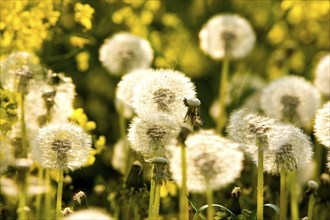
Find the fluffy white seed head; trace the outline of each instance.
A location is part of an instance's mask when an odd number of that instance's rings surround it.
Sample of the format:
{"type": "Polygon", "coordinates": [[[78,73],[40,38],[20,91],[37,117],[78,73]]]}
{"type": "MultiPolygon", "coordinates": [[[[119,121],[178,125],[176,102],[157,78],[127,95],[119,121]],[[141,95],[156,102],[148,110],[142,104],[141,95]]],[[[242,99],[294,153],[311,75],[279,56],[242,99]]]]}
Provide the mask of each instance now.
{"type": "Polygon", "coordinates": [[[183,121],[184,118],[187,112],[187,108],[184,104],[184,98],[193,98],[196,96],[195,87],[191,80],[182,73],[177,71],[162,69],[160,70],[155,70],[155,74],[149,75],[151,76],[141,81],[140,84],[135,87],[133,98],[133,107],[138,115],[142,118],[147,118],[151,115],[157,112],[165,113],[175,117],[178,121],[183,121]]]}
{"type": "Polygon", "coordinates": [[[88,209],[80,210],[63,218],[63,220],[91,220],[89,219],[98,220],[111,220],[116,219],[112,217],[105,211],[101,209],[95,208],[90,208],[88,209]]]}
{"type": "Polygon", "coordinates": [[[314,83],[317,89],[323,94],[327,96],[330,96],[330,54],[326,55],[327,56],[322,57],[317,66],[316,69],[314,81],[314,83]]]}
{"type": "MultiPolygon", "coordinates": [[[[307,166],[310,165],[312,159],[313,153],[312,145],[310,140],[308,136],[303,133],[300,129],[288,124],[277,123],[277,124],[273,126],[271,131],[268,137],[269,146],[268,150],[264,152],[264,170],[270,173],[275,174],[279,174],[281,169],[285,169],[287,171],[295,171],[307,166]]],[[[254,160],[257,161],[257,155],[254,155],[254,160]]]]}
{"type": "Polygon", "coordinates": [[[163,114],[154,114],[144,119],[137,117],[133,119],[128,132],[128,139],[130,143],[131,148],[135,151],[141,153],[145,160],[148,161],[155,157],[164,157],[166,152],[165,146],[173,139],[177,137],[179,133],[179,125],[174,119],[167,115],[163,114]]]}
{"type": "Polygon", "coordinates": [[[105,40],[104,44],[101,47],[99,53],[99,59],[104,67],[112,74],[118,76],[123,75],[135,69],[146,68],[150,66],[153,59],[153,51],[148,41],[129,33],[123,32],[116,34],[110,38],[105,40]]]}
{"type": "Polygon", "coordinates": [[[327,102],[323,107],[316,112],[314,127],[314,133],[317,139],[320,143],[328,148],[330,148],[330,102],[327,102]]]}
{"type": "Polygon", "coordinates": [[[155,73],[152,69],[139,69],[131,72],[130,72],[122,77],[121,80],[118,84],[116,90],[116,107],[119,112],[121,107],[125,114],[123,115],[128,118],[130,118],[131,117],[133,112],[132,103],[132,99],[134,91],[134,89],[140,82],[148,77],[152,74],[155,73]]]}
{"type": "Polygon", "coordinates": [[[28,88],[30,83],[36,81],[44,79],[45,75],[43,69],[40,64],[38,58],[34,55],[30,53],[26,52],[16,52],[11,54],[5,59],[1,61],[0,65],[1,75],[0,73],[1,79],[1,83],[3,87],[12,91],[16,91],[24,93],[28,93],[28,88]]]}
{"type": "Polygon", "coordinates": [[[233,58],[240,58],[244,57],[252,51],[256,38],[253,30],[251,26],[247,20],[237,15],[229,14],[224,15],[217,15],[213,17],[204,25],[199,34],[200,42],[200,46],[203,51],[210,56],[215,59],[222,59],[227,51],[229,56],[233,58]]]}
{"type": "Polygon", "coordinates": [[[267,87],[263,90],[261,98],[261,106],[266,115],[273,118],[285,121],[294,123],[298,126],[303,126],[307,127],[310,125],[311,121],[314,116],[316,111],[320,106],[320,94],[316,88],[310,83],[301,77],[295,76],[287,76],[279,79],[273,82],[267,87]]]}
{"type": "MultiPolygon", "coordinates": [[[[209,186],[214,190],[220,189],[230,183],[234,182],[240,175],[242,169],[243,153],[238,148],[238,144],[235,143],[218,135],[212,130],[201,130],[187,137],[186,143],[187,177],[187,186],[190,192],[205,192],[207,187],[207,178],[209,181],[209,186]]],[[[182,178],[181,163],[181,149],[177,146],[173,145],[169,147],[169,154],[170,168],[173,178],[180,187],[182,178]]]]}
{"type": "Polygon", "coordinates": [[[120,139],[115,143],[114,148],[113,154],[111,162],[113,168],[122,174],[125,174],[125,168],[128,155],[127,154],[127,148],[129,147],[126,143],[126,146],[123,139],[120,139]]]}
{"type": "Polygon", "coordinates": [[[69,123],[64,124],[49,124],[40,129],[32,144],[32,157],[41,164],[41,166],[45,168],[62,169],[67,170],[65,169],[73,170],[79,168],[83,166],[87,163],[88,158],[91,148],[92,141],[91,140],[91,136],[84,132],[82,128],[76,125],[69,123]]]}
{"type": "Polygon", "coordinates": [[[264,151],[268,146],[267,139],[268,135],[271,130],[275,120],[259,115],[250,112],[244,108],[236,111],[231,114],[229,119],[229,123],[227,127],[227,131],[230,138],[235,141],[244,144],[244,149],[246,152],[254,154],[258,151],[258,147],[256,146],[258,138],[264,140],[261,147],[264,151]]]}

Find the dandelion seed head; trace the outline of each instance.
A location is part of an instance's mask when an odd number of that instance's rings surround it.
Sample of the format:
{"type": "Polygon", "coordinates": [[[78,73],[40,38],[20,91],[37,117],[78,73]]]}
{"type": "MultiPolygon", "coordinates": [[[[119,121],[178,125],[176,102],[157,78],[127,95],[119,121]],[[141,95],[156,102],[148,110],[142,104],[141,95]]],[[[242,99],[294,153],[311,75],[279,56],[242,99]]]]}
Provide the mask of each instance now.
{"type": "Polygon", "coordinates": [[[83,166],[87,163],[89,153],[91,149],[91,137],[83,131],[81,127],[70,123],[64,124],[49,124],[40,129],[32,145],[32,157],[41,164],[41,166],[45,168],[62,169],[67,170],[65,169],[73,170],[79,168],[83,166]]]}
{"type": "MultiPolygon", "coordinates": [[[[303,133],[300,129],[288,124],[277,123],[273,126],[268,138],[269,146],[269,150],[264,152],[264,170],[270,173],[274,174],[278,174],[282,168],[288,171],[295,171],[300,169],[310,164],[312,159],[313,153],[312,145],[310,140],[308,136],[303,133]]],[[[256,154],[253,160],[257,160],[256,154]]]]}
{"type": "Polygon", "coordinates": [[[193,98],[196,96],[195,87],[191,80],[182,73],[181,72],[163,69],[159,70],[155,70],[155,74],[150,75],[149,77],[142,81],[135,88],[133,98],[133,107],[139,116],[143,118],[147,118],[155,112],[159,112],[164,113],[175,116],[178,120],[183,121],[187,111],[187,108],[184,103],[185,98],[193,98]]]}
{"type": "Polygon", "coordinates": [[[127,158],[127,153],[126,155],[127,150],[124,148],[128,147],[127,148],[130,146],[125,145],[123,139],[121,139],[115,143],[114,148],[113,154],[111,162],[113,168],[122,174],[125,174],[125,170],[127,158]]]}
{"type": "Polygon", "coordinates": [[[104,67],[112,74],[118,76],[123,75],[135,69],[146,68],[150,66],[153,59],[153,51],[148,41],[129,33],[122,32],[116,34],[110,38],[105,40],[104,44],[101,47],[99,53],[99,59],[104,67]]]}
{"type": "Polygon", "coordinates": [[[101,209],[95,208],[87,208],[89,209],[80,210],[63,218],[63,220],[91,220],[89,219],[98,220],[113,220],[114,218],[110,216],[107,212],[101,209]]]}
{"type": "MultiPolygon", "coordinates": [[[[218,135],[217,136],[213,130],[201,130],[187,137],[186,143],[187,177],[187,186],[190,192],[205,192],[206,189],[207,179],[209,179],[209,185],[214,191],[232,182],[239,177],[242,169],[243,153],[238,148],[239,145],[218,135]]],[[[170,168],[173,178],[180,186],[182,178],[181,163],[181,149],[175,145],[171,145],[169,148],[169,154],[170,168]]]]}
{"type": "Polygon", "coordinates": [[[323,94],[327,96],[330,96],[330,54],[326,55],[327,56],[322,57],[317,66],[315,74],[314,84],[319,91],[323,94]]]}
{"type": "Polygon", "coordinates": [[[316,111],[320,105],[320,94],[316,88],[310,83],[301,77],[295,76],[287,76],[279,79],[273,82],[267,87],[263,91],[261,97],[261,106],[266,115],[279,120],[288,121],[292,122],[298,126],[308,126],[314,116],[316,111]]]}
{"type": "Polygon", "coordinates": [[[317,139],[320,143],[328,148],[330,148],[330,102],[326,102],[321,109],[317,110],[315,117],[314,128],[314,133],[317,139]]]}
{"type": "Polygon", "coordinates": [[[132,99],[135,86],[139,84],[140,82],[148,77],[152,74],[155,73],[152,69],[139,69],[131,72],[123,76],[117,86],[116,91],[116,106],[118,111],[120,111],[120,104],[122,104],[124,109],[123,109],[125,113],[125,117],[129,118],[131,117],[133,112],[132,105],[132,99]]]}
{"type": "Polygon", "coordinates": [[[36,56],[30,53],[26,52],[16,52],[10,54],[6,59],[2,60],[0,64],[1,76],[1,84],[7,89],[24,93],[28,93],[28,87],[31,81],[39,80],[43,80],[45,77],[43,71],[43,69],[40,64],[36,56]]]}
{"type": "Polygon", "coordinates": [[[137,117],[133,119],[128,132],[128,139],[130,143],[133,150],[138,152],[142,154],[145,160],[147,161],[155,157],[164,157],[165,153],[165,147],[172,139],[176,138],[179,133],[179,126],[175,120],[168,115],[154,114],[146,119],[142,119],[137,117]]]}
{"type": "Polygon", "coordinates": [[[200,46],[203,51],[210,56],[215,59],[222,59],[225,55],[226,51],[228,51],[228,55],[234,58],[240,58],[244,57],[252,51],[256,38],[253,30],[251,26],[247,20],[237,15],[229,14],[223,15],[217,15],[208,20],[208,21],[202,28],[199,34],[200,42],[200,46]]]}

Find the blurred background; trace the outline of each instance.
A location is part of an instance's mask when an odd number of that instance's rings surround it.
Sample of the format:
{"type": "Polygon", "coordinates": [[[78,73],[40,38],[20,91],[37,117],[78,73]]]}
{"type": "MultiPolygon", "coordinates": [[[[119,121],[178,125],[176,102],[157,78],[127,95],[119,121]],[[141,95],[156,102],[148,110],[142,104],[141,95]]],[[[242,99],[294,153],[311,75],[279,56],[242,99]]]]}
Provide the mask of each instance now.
{"type": "MultiPolygon", "coordinates": [[[[69,202],[73,194],[80,190],[85,191],[91,204],[108,207],[107,195],[100,197],[92,194],[94,185],[108,183],[111,191],[117,189],[125,177],[112,168],[111,159],[114,145],[119,138],[118,114],[116,112],[114,103],[116,86],[121,78],[109,74],[99,61],[99,49],[106,39],[119,32],[128,31],[149,41],[154,51],[153,68],[168,68],[178,70],[191,77],[197,88],[198,97],[201,101],[201,116],[204,122],[203,128],[212,128],[216,125],[212,115],[212,104],[217,99],[219,76],[222,62],[213,60],[203,53],[199,47],[199,32],[208,19],[219,13],[234,13],[246,18],[251,24],[256,34],[257,40],[252,53],[242,60],[233,60],[230,65],[228,112],[244,105],[259,111],[258,95],[261,89],[270,81],[284,75],[298,75],[312,81],[314,77],[315,67],[320,58],[330,50],[329,24],[330,6],[329,1],[273,1],[269,0],[259,1],[225,0],[163,0],[126,0],[80,1],[59,0],[35,1],[21,0],[17,1],[1,0],[1,19],[0,23],[1,43],[1,60],[14,51],[26,51],[36,53],[46,67],[57,72],[62,72],[71,77],[76,86],[77,97],[75,101],[75,108],[83,108],[88,118],[96,123],[95,136],[106,136],[106,147],[102,154],[97,156],[94,165],[72,172],[73,182],[71,188],[65,188],[64,199],[69,202]]],[[[246,208],[252,205],[246,202],[246,208]]]]}

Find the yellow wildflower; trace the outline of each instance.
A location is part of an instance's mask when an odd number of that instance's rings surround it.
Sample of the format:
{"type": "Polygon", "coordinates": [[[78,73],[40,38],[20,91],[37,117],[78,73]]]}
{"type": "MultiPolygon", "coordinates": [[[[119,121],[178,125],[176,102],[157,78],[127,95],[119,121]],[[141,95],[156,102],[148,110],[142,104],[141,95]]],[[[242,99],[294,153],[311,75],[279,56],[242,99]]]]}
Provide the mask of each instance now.
{"type": "Polygon", "coordinates": [[[91,29],[92,25],[92,24],[91,20],[94,13],[94,9],[88,4],[75,3],[75,14],[74,16],[76,21],[79,23],[88,30],[91,29]]]}

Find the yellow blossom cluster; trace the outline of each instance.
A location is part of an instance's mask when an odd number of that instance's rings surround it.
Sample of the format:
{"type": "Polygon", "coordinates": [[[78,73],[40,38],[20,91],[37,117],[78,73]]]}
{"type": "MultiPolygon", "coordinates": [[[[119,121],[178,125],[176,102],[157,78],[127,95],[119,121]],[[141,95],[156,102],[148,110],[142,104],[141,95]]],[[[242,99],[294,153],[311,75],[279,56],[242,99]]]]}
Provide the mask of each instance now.
{"type": "Polygon", "coordinates": [[[86,4],[82,4],[78,2],[78,3],[75,4],[74,8],[75,12],[74,17],[76,22],[80,23],[82,26],[88,30],[91,29],[92,25],[92,21],[91,20],[94,13],[94,10],[90,5],[86,4]]]}
{"type": "Polygon", "coordinates": [[[49,31],[56,23],[60,15],[60,12],[54,9],[54,5],[49,1],[35,1],[22,0],[18,1],[1,1],[0,18],[1,16],[0,27],[1,35],[0,39],[1,43],[1,55],[17,50],[32,51],[39,50],[43,42],[49,35],[49,31]]]}

